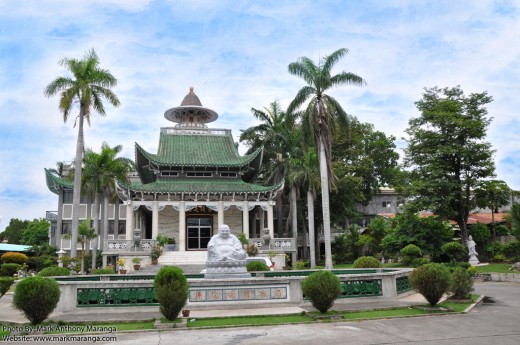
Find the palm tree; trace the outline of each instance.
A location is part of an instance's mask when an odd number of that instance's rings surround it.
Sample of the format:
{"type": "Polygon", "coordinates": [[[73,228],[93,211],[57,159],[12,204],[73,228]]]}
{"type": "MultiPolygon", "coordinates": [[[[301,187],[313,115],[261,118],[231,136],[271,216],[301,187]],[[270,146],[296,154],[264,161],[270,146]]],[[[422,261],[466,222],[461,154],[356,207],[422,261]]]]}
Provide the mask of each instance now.
{"type": "Polygon", "coordinates": [[[78,241],[81,245],[82,249],[81,254],[81,267],[80,271],[83,275],[85,264],[84,266],[85,247],[90,241],[96,238],[96,234],[95,229],[90,227],[91,218],[90,220],[90,218],[80,223],[78,230],[78,241]]]}
{"type": "Polygon", "coordinates": [[[293,183],[300,185],[307,189],[307,206],[308,228],[309,233],[310,263],[311,268],[316,268],[315,239],[314,214],[314,200],[316,193],[316,189],[319,188],[319,165],[315,149],[309,149],[304,151],[301,157],[292,158],[290,164],[290,172],[288,177],[289,181],[294,181],[293,183]]]}
{"type": "MultiPolygon", "coordinates": [[[[128,173],[133,169],[133,161],[123,157],[116,157],[123,150],[121,145],[111,147],[104,141],[101,147],[101,153],[96,153],[90,149],[86,151],[84,161],[83,184],[89,186],[91,190],[95,193],[94,206],[94,228],[96,232],[96,239],[99,232],[99,218],[98,213],[100,201],[100,196],[103,195],[103,222],[101,238],[104,238],[108,228],[108,206],[110,197],[114,194],[117,180],[123,183],[128,183],[128,173]]],[[[97,241],[94,240],[92,266],[95,268],[97,252],[97,241]]]]}
{"type": "Polygon", "coordinates": [[[322,205],[325,248],[325,269],[332,269],[330,226],[329,185],[331,173],[330,161],[331,153],[331,132],[337,127],[345,127],[348,123],[348,116],[336,99],[324,93],[330,88],[344,84],[365,85],[364,79],[350,72],[344,72],[331,76],[331,69],[340,59],[347,54],[349,50],[342,48],[327,56],[317,65],[310,59],[306,57],[299,58],[297,62],[289,64],[288,69],[289,73],[303,78],[308,85],[300,89],[286,111],[291,114],[309,100],[309,102],[302,114],[302,127],[304,138],[313,138],[317,144],[319,161],[322,196],[322,205]]]}
{"type": "MultiPolygon", "coordinates": [[[[262,110],[251,108],[253,115],[261,123],[244,130],[243,130],[240,136],[240,141],[249,146],[248,154],[262,147],[264,148],[261,172],[267,182],[276,183],[280,182],[284,178],[286,170],[285,168],[286,160],[291,144],[290,140],[292,131],[294,126],[294,118],[286,114],[282,109],[278,101],[276,100],[262,110]]],[[[277,201],[277,210],[278,220],[277,233],[280,235],[282,231],[282,196],[280,195],[277,201]]]]}
{"type": "Polygon", "coordinates": [[[85,118],[90,125],[91,107],[102,116],[106,115],[105,108],[102,101],[103,98],[107,100],[114,106],[118,106],[120,102],[116,95],[109,89],[117,85],[117,80],[109,71],[99,68],[99,59],[94,50],[92,49],[85,54],[84,60],[80,60],[68,58],[63,58],[59,63],[67,69],[73,76],[60,76],[53,81],[45,88],[44,92],[45,96],[50,97],[60,92],[60,98],[59,107],[63,115],[64,122],[66,122],[73,108],[75,103],[79,103],[78,127],[78,131],[75,160],[75,170],[73,192],[73,212],[71,242],[71,256],[75,257],[77,252],[75,242],[77,244],[79,220],[79,208],[81,192],[81,188],[82,162],[84,150],[84,139],[83,126],[85,118]]]}

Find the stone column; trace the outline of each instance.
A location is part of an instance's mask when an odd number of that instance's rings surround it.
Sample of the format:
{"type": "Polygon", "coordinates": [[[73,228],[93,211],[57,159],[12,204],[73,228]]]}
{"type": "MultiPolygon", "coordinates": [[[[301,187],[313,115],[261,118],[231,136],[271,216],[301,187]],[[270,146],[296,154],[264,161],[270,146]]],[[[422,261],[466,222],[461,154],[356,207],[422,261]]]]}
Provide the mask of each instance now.
{"type": "Polygon", "coordinates": [[[180,201],[179,204],[179,251],[185,251],[186,249],[186,220],[185,201],[180,201]]]}
{"type": "Polygon", "coordinates": [[[218,201],[218,227],[220,227],[223,223],[224,225],[224,208],[223,201],[218,201]]]}
{"type": "Polygon", "coordinates": [[[127,207],[126,212],[126,232],[125,230],[126,236],[126,240],[132,240],[133,234],[133,226],[134,228],[133,221],[133,204],[131,200],[128,200],[126,203],[127,207]]]}
{"type": "MultiPolygon", "coordinates": [[[[153,200],[152,205],[152,239],[154,239],[157,237],[159,228],[159,204],[157,200],[153,200]]],[[[142,234],[142,238],[144,238],[144,234],[142,234]]]]}
{"type": "Polygon", "coordinates": [[[272,239],[274,238],[274,222],[273,205],[271,201],[269,201],[267,207],[268,208],[267,211],[268,225],[269,233],[272,239]]]}
{"type": "Polygon", "coordinates": [[[244,200],[242,205],[243,209],[242,211],[243,213],[242,218],[243,216],[243,233],[245,234],[246,238],[249,238],[250,237],[249,228],[249,202],[246,200],[244,200]]]}

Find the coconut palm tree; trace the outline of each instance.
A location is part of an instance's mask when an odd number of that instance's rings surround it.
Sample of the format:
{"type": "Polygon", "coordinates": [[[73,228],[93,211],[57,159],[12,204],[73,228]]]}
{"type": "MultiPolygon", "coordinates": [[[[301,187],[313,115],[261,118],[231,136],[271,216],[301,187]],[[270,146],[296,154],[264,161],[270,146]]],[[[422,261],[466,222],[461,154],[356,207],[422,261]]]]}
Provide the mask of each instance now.
{"type": "Polygon", "coordinates": [[[364,85],[365,81],[358,75],[348,72],[341,72],[335,75],[331,75],[331,69],[340,59],[347,54],[349,50],[342,48],[327,56],[317,65],[310,59],[306,57],[301,57],[296,62],[289,64],[288,69],[289,73],[303,78],[308,85],[301,88],[286,111],[290,114],[309,101],[302,114],[302,127],[304,140],[314,139],[317,145],[319,159],[322,200],[323,223],[325,247],[325,269],[332,269],[330,226],[329,187],[331,172],[330,160],[331,154],[331,132],[337,127],[346,127],[348,120],[348,116],[337,100],[324,93],[330,88],[344,84],[364,85]]]}
{"type": "MultiPolygon", "coordinates": [[[[122,150],[122,146],[118,145],[111,147],[104,141],[101,147],[101,153],[96,153],[90,149],[86,151],[84,161],[83,184],[89,186],[95,194],[93,215],[94,219],[94,228],[96,231],[96,239],[100,232],[98,212],[101,194],[103,197],[103,220],[101,236],[102,240],[108,229],[108,207],[110,198],[114,193],[117,181],[124,183],[128,183],[128,173],[133,169],[133,161],[123,157],[116,157],[122,150]]],[[[93,242],[93,257],[92,262],[93,268],[95,268],[97,252],[97,241],[93,242]]]]}
{"type": "Polygon", "coordinates": [[[291,159],[290,164],[291,168],[288,178],[292,183],[303,186],[306,190],[307,198],[307,206],[308,228],[309,233],[310,263],[311,268],[316,268],[315,239],[314,214],[314,200],[316,193],[316,191],[319,187],[319,165],[315,149],[311,148],[304,151],[301,157],[295,157],[291,159]]]}
{"type": "Polygon", "coordinates": [[[103,116],[106,114],[104,105],[102,100],[105,99],[114,106],[118,106],[120,102],[116,95],[109,89],[117,85],[117,80],[109,71],[99,68],[99,59],[94,50],[93,48],[85,54],[84,59],[80,60],[72,58],[63,58],[59,63],[67,69],[73,76],[60,76],[50,83],[44,90],[44,94],[49,97],[60,94],[59,107],[63,115],[64,122],[66,122],[75,104],[79,104],[79,113],[77,117],[78,123],[78,131],[75,160],[75,170],[73,192],[73,209],[71,243],[71,256],[75,257],[77,252],[75,242],[77,244],[79,220],[79,209],[81,190],[81,186],[82,162],[84,150],[84,134],[83,127],[85,118],[90,125],[91,110],[94,110],[103,116]]]}
{"type": "MultiPolygon", "coordinates": [[[[248,154],[262,147],[264,148],[263,155],[263,162],[260,173],[264,176],[266,182],[277,183],[284,179],[286,171],[285,166],[291,145],[291,133],[294,127],[294,117],[288,116],[282,109],[278,101],[276,100],[262,110],[251,108],[253,115],[260,123],[245,130],[243,130],[240,136],[240,141],[249,146],[248,154]]],[[[277,209],[278,219],[277,234],[282,234],[282,194],[277,199],[277,209]]]]}

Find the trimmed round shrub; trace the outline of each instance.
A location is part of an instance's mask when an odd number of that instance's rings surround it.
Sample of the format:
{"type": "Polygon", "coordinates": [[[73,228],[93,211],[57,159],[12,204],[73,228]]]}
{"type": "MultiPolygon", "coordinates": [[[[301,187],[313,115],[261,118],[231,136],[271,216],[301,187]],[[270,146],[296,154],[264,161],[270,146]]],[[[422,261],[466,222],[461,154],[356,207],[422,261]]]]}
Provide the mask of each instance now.
{"type": "Polygon", "coordinates": [[[452,294],[452,298],[459,299],[465,299],[469,298],[469,295],[473,288],[474,281],[471,273],[466,269],[458,267],[453,270],[451,277],[451,282],[449,290],[452,294]]]}
{"type": "Polygon", "coordinates": [[[54,309],[59,301],[60,295],[60,290],[56,281],[45,277],[34,276],[26,278],[17,283],[14,294],[13,301],[14,306],[23,312],[33,325],[43,322],[54,309]]]}
{"type": "Polygon", "coordinates": [[[2,264],[0,268],[0,276],[8,277],[12,277],[15,274],[20,270],[22,266],[18,264],[14,263],[5,263],[7,264],[2,264]]]}
{"type": "Polygon", "coordinates": [[[444,254],[449,258],[450,262],[455,262],[464,261],[467,255],[467,250],[461,243],[453,241],[454,242],[449,242],[442,245],[441,249],[444,254]]]}
{"type": "Polygon", "coordinates": [[[322,270],[311,274],[302,281],[302,289],[303,293],[311,302],[314,307],[321,313],[325,313],[334,305],[334,301],[341,291],[339,278],[336,275],[329,271],[322,270]]]}
{"type": "Polygon", "coordinates": [[[413,259],[422,257],[422,253],[421,249],[417,246],[413,244],[410,244],[401,249],[400,253],[402,257],[401,261],[403,265],[404,265],[408,266],[412,264],[413,259]]]}
{"type": "Polygon", "coordinates": [[[7,263],[14,263],[22,265],[26,263],[28,260],[28,258],[26,254],[15,252],[5,252],[1,257],[1,259],[4,264],[7,263]]]}
{"type": "Polygon", "coordinates": [[[475,242],[476,242],[478,246],[480,244],[484,244],[490,241],[492,233],[487,225],[480,223],[478,223],[470,226],[470,234],[475,242]]]}
{"type": "Polygon", "coordinates": [[[180,268],[173,266],[168,266],[160,269],[160,270],[156,275],[154,279],[154,284],[156,288],[156,293],[157,299],[160,304],[160,311],[165,318],[171,321],[175,320],[187,301],[189,290],[189,286],[183,272],[180,268]]]}
{"type": "Polygon", "coordinates": [[[431,262],[430,259],[426,258],[413,258],[411,262],[411,266],[415,268],[428,264],[431,262]]]}
{"type": "Polygon", "coordinates": [[[70,274],[70,270],[66,268],[54,266],[55,267],[49,267],[45,268],[38,273],[38,276],[46,277],[53,276],[69,276],[70,274]]]}
{"type": "Polygon", "coordinates": [[[15,279],[10,277],[0,277],[0,298],[9,290],[13,283],[14,283],[15,279]]]}
{"type": "Polygon", "coordinates": [[[372,256],[362,256],[355,260],[353,264],[353,268],[378,268],[382,267],[382,265],[380,261],[376,258],[372,256]]]}
{"type": "Polygon", "coordinates": [[[98,275],[111,274],[115,274],[115,273],[114,269],[106,268],[98,268],[93,271],[92,274],[98,275]]]}
{"type": "Polygon", "coordinates": [[[444,294],[449,290],[451,281],[451,274],[448,268],[441,264],[431,263],[417,268],[409,274],[409,279],[412,287],[425,297],[430,304],[432,306],[436,305],[444,294]]]}
{"type": "Polygon", "coordinates": [[[49,255],[43,255],[41,256],[29,257],[27,263],[28,268],[29,270],[40,271],[45,268],[53,266],[57,264],[56,259],[53,257],[49,255]]]}
{"type": "Polygon", "coordinates": [[[510,229],[507,227],[503,225],[497,225],[495,228],[496,237],[497,236],[506,236],[510,234],[510,229]]]}
{"type": "Polygon", "coordinates": [[[503,254],[505,254],[507,258],[517,262],[520,258],[520,241],[513,241],[503,245],[502,250],[503,254]]]}
{"type": "Polygon", "coordinates": [[[248,272],[261,271],[270,271],[270,269],[265,262],[259,261],[251,261],[246,264],[246,268],[248,272]]]}

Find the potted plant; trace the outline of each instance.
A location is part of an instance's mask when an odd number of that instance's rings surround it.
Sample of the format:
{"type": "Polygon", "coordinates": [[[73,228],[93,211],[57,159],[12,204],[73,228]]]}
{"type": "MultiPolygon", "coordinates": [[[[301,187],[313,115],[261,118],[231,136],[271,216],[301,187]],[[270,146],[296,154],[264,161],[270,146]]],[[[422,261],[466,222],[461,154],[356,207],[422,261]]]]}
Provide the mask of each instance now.
{"type": "Polygon", "coordinates": [[[134,270],[138,271],[140,268],[140,264],[142,260],[141,258],[136,257],[132,259],[132,263],[133,263],[134,270]]]}
{"type": "Polygon", "coordinates": [[[157,244],[152,247],[150,255],[152,265],[157,265],[158,263],[158,259],[161,254],[161,247],[157,244]]]}
{"type": "Polygon", "coordinates": [[[168,237],[166,235],[160,234],[156,236],[155,243],[155,244],[159,246],[159,247],[163,247],[167,245],[168,241],[168,237]]]}
{"type": "Polygon", "coordinates": [[[119,269],[119,273],[122,274],[126,274],[127,270],[125,268],[125,263],[126,263],[124,259],[121,258],[117,260],[117,264],[119,269]]]}
{"type": "Polygon", "coordinates": [[[175,238],[171,237],[166,238],[168,239],[166,246],[167,250],[169,251],[173,251],[175,250],[175,246],[176,242],[175,238]]]}

